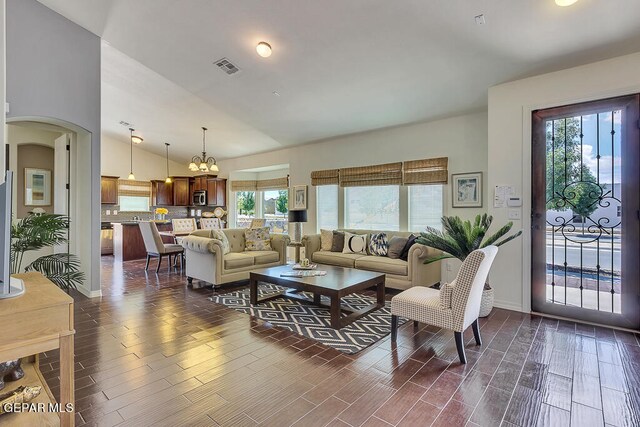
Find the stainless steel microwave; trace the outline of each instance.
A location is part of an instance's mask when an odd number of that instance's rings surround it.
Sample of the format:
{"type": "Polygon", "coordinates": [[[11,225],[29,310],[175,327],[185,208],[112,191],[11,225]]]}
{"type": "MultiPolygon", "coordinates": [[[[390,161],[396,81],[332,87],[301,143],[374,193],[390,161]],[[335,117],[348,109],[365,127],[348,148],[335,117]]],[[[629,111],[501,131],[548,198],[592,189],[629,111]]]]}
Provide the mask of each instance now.
{"type": "Polygon", "coordinates": [[[206,190],[197,190],[193,192],[193,197],[192,204],[195,206],[205,206],[207,203],[207,194],[206,190]]]}

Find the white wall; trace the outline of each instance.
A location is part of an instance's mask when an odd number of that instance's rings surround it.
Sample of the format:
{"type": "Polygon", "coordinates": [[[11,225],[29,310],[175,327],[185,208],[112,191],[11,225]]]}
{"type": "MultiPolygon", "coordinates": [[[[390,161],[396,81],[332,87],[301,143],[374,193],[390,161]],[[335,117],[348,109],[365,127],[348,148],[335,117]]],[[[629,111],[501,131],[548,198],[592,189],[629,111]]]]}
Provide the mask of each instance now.
{"type": "MultiPolygon", "coordinates": [[[[310,186],[310,172],[316,170],[367,165],[399,161],[447,156],[449,160],[449,174],[482,171],[485,177],[487,172],[487,112],[478,112],[430,122],[402,126],[341,137],[319,142],[266,153],[221,161],[219,163],[221,174],[227,176],[235,171],[288,163],[291,185],[309,184],[308,221],[305,225],[306,230],[316,230],[316,200],[314,188],[310,186]]],[[[484,208],[452,209],[451,204],[451,190],[448,185],[445,191],[445,214],[471,218],[478,214],[486,211],[487,203],[486,178],[483,190],[484,208]]],[[[443,280],[450,281],[455,273],[455,267],[449,273],[443,268],[443,280]]]]}
{"type": "MultiPolygon", "coordinates": [[[[101,136],[101,175],[118,176],[122,179],[126,179],[130,171],[130,144],[104,135],[101,136]]],[[[134,145],[133,150],[133,170],[136,180],[164,180],[166,177],[166,160],[164,156],[160,156],[143,150],[144,141],[141,145],[134,145]]],[[[192,172],[188,170],[187,164],[177,162],[169,160],[169,168],[171,176],[191,176],[192,172]]]]}
{"type": "Polygon", "coordinates": [[[77,133],[76,171],[71,180],[72,192],[76,189],[74,209],[84,215],[78,215],[72,237],[76,245],[75,252],[80,256],[83,270],[88,278],[84,292],[92,296],[99,295],[100,289],[99,265],[100,259],[100,104],[100,42],[99,38],[34,0],[6,0],[6,48],[7,56],[6,79],[6,98],[10,105],[10,112],[7,118],[39,120],[64,126],[77,133]]]}
{"type": "Polygon", "coordinates": [[[5,147],[6,135],[5,123],[6,111],[5,107],[6,101],[6,82],[5,75],[6,71],[5,62],[6,50],[5,35],[6,31],[5,14],[5,0],[0,0],[0,149],[0,182],[4,182],[5,162],[5,147]]]}
{"type": "MultiPolygon", "coordinates": [[[[528,214],[531,209],[531,114],[534,110],[640,92],[640,52],[586,65],[504,84],[489,89],[488,148],[489,188],[498,185],[513,184],[523,197],[522,218],[521,225],[525,233],[520,241],[513,242],[498,254],[491,274],[491,282],[496,291],[496,305],[528,312],[531,306],[530,258],[531,254],[530,226],[531,222],[528,214]]],[[[489,209],[498,223],[507,222],[507,208],[494,209],[491,204],[489,209]]]]}

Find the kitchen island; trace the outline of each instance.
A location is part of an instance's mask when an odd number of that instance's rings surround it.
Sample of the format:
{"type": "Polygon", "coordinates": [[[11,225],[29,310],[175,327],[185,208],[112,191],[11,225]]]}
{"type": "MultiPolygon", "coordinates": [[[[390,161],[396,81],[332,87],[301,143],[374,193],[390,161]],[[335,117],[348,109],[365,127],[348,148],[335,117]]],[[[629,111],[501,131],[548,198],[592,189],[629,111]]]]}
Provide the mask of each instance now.
{"type": "MultiPolygon", "coordinates": [[[[114,256],[117,261],[128,261],[133,260],[146,259],[147,252],[144,243],[142,235],[137,221],[129,221],[131,222],[112,223],[113,227],[113,250],[114,256]]],[[[172,226],[170,221],[157,221],[156,225],[159,231],[172,231],[172,226]]],[[[163,237],[163,241],[167,243],[172,243],[167,238],[163,237]]]]}

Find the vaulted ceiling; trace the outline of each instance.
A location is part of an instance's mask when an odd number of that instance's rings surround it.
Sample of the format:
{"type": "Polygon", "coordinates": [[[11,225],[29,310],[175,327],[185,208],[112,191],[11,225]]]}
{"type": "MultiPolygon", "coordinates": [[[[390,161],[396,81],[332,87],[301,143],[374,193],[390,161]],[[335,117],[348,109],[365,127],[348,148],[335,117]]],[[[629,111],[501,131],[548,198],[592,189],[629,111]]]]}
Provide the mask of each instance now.
{"type": "Polygon", "coordinates": [[[145,138],[146,149],[162,153],[165,141],[172,143],[173,156],[185,160],[201,148],[200,126],[209,126],[208,151],[220,158],[235,157],[356,132],[431,119],[483,108],[487,102],[487,88],[498,83],[633,52],[640,51],[640,0],[582,0],[570,7],[560,8],[551,0],[519,1],[506,0],[388,1],[378,0],[38,0],[104,39],[103,60],[103,133],[126,140],[129,131],[118,123],[121,119],[133,123],[145,138]],[[217,68],[213,62],[225,56],[242,70],[231,77],[217,68]],[[265,59],[256,55],[255,46],[261,39],[273,45],[273,55],[265,59]],[[485,25],[476,24],[474,17],[483,13],[485,25]]]}

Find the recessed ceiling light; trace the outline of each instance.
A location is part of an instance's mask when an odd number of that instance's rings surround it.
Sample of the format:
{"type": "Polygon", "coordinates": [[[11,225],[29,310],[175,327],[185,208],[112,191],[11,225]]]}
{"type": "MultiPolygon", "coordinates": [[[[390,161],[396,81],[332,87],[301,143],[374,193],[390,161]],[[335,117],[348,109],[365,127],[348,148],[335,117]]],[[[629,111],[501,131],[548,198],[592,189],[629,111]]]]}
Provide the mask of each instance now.
{"type": "Polygon", "coordinates": [[[572,5],[578,1],[579,0],[555,0],[556,5],[563,7],[564,7],[572,5]]]}
{"type": "Polygon", "coordinates": [[[481,14],[474,17],[476,25],[483,25],[486,23],[485,18],[483,14],[481,14]]]}
{"type": "Polygon", "coordinates": [[[274,91],[271,93],[275,96],[280,97],[280,93],[276,91],[274,91]]]}
{"type": "Polygon", "coordinates": [[[262,41],[257,44],[256,49],[256,53],[257,51],[258,55],[264,58],[270,57],[272,53],[272,49],[270,44],[266,42],[262,41]]]}

